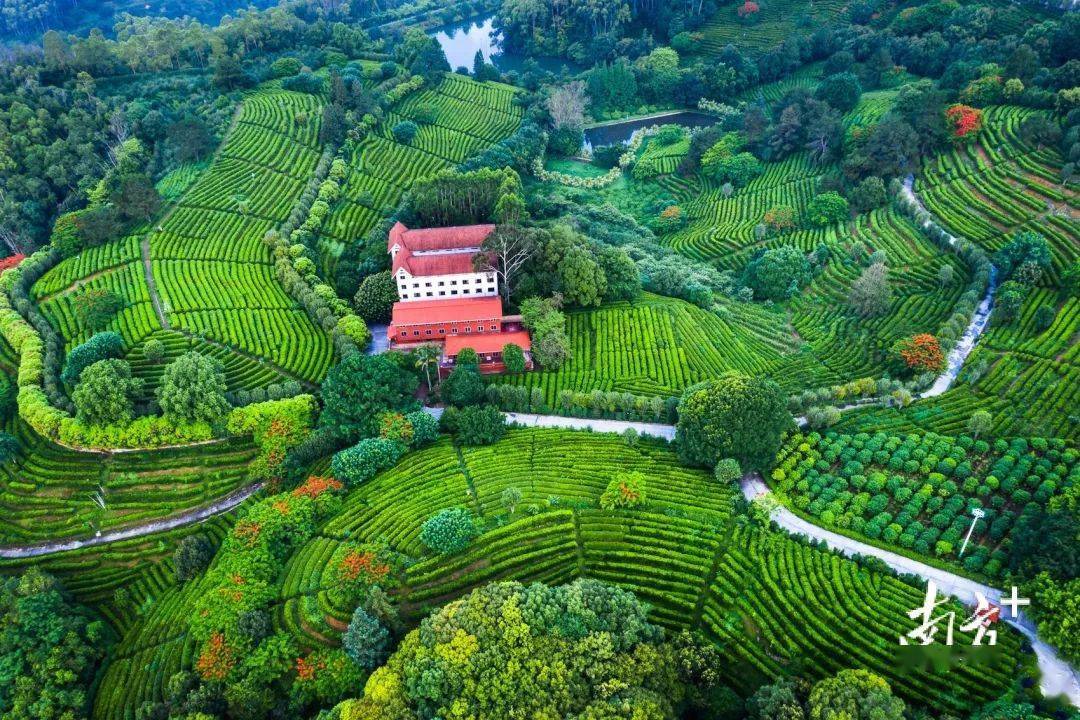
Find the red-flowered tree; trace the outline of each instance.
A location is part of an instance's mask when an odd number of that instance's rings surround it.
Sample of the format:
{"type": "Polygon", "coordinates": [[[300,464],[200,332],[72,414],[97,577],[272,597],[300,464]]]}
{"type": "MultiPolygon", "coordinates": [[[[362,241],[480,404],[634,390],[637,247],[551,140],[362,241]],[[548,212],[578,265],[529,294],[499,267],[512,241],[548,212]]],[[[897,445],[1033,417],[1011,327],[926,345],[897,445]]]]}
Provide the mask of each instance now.
{"type": "Polygon", "coordinates": [[[933,334],[923,333],[900,339],[892,347],[892,351],[898,366],[908,373],[937,372],[943,369],[945,364],[945,357],[939,341],[933,334]]]}
{"type": "Polygon", "coordinates": [[[952,130],[954,140],[964,140],[971,137],[982,128],[982,110],[961,104],[956,104],[949,107],[945,112],[946,119],[952,130]]]}
{"type": "Polygon", "coordinates": [[[743,4],[737,10],[738,17],[745,23],[754,23],[760,18],[760,5],[752,0],[745,0],[743,4]]]}

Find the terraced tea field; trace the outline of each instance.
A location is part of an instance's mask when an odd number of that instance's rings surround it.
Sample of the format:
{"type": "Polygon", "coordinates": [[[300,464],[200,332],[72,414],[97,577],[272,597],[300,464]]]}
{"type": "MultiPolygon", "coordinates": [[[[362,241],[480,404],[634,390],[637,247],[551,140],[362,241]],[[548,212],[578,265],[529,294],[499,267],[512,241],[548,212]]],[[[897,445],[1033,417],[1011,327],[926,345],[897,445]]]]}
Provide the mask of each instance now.
{"type": "Polygon", "coordinates": [[[719,53],[726,45],[734,45],[744,52],[763,53],[779,45],[786,39],[800,32],[809,35],[816,27],[837,20],[846,14],[847,4],[839,0],[774,0],[758,4],[760,8],[756,21],[751,24],[740,19],[737,12],[741,4],[735,3],[722,6],[699,30],[702,36],[700,47],[703,52],[711,54],[719,53]]]}
{"type": "MultiPolygon", "coordinates": [[[[1003,632],[997,652],[984,658],[985,665],[959,665],[947,675],[898,664],[896,638],[907,630],[905,612],[920,603],[923,590],[859,567],[851,561],[803,546],[781,535],[732,524],[733,488],[719,486],[704,472],[680,467],[673,453],[662,444],[644,443],[633,449],[616,437],[568,431],[514,430],[496,445],[457,452],[445,439],[421,451],[347,495],[342,511],[292,557],[278,581],[274,627],[291,633],[303,648],[336,645],[349,609],[335,608],[328,594],[328,563],[341,543],[383,538],[392,547],[422,559],[408,569],[404,586],[397,591],[406,619],[414,624],[427,610],[491,580],[512,579],[558,583],[578,577],[602,578],[632,590],[652,605],[652,618],[668,628],[698,627],[724,644],[731,656],[725,679],[742,691],[797,668],[813,679],[845,667],[862,666],[886,676],[899,694],[958,712],[995,695],[1018,673],[1019,643],[1016,634],[1003,632]],[[450,558],[426,557],[418,540],[420,524],[436,510],[455,505],[470,507],[491,528],[464,553],[450,558]],[[613,473],[638,469],[647,476],[647,505],[634,511],[602,512],[594,504],[613,473]],[[509,485],[520,489],[524,498],[514,516],[507,516],[499,497],[509,485]]],[[[175,670],[192,667],[194,641],[182,631],[193,601],[207,588],[197,581],[164,591],[124,637],[102,679],[92,716],[98,720],[120,720],[126,709],[161,695],[165,681],[175,670]]]]}
{"type": "Polygon", "coordinates": [[[568,332],[571,343],[572,360],[556,372],[537,371],[507,378],[510,383],[543,390],[547,404],[555,407],[560,391],[587,392],[596,389],[648,395],[676,396],[688,386],[729,370],[737,370],[752,374],[770,374],[787,361],[785,355],[798,350],[784,316],[753,306],[733,303],[724,307],[729,312],[724,316],[706,311],[684,301],[646,294],[639,301],[608,304],[594,310],[577,310],[568,313],[568,332]]]}
{"type": "Polygon", "coordinates": [[[923,429],[946,434],[966,432],[967,423],[975,410],[988,410],[993,416],[992,433],[996,435],[1061,437],[1074,441],[1080,439],[1080,319],[1080,300],[1073,298],[1063,301],[1057,298],[1055,290],[1037,289],[1025,301],[1016,325],[993,327],[983,336],[977,349],[969,358],[957,383],[941,396],[919,401],[904,409],[868,409],[845,415],[839,427],[852,431],[873,428],[895,432],[923,429]],[[1041,305],[1055,308],[1054,320],[1046,330],[1040,330],[1035,322],[1035,313],[1041,305]]]}
{"type": "MultiPolygon", "coordinates": [[[[91,330],[80,326],[73,309],[74,298],[84,289],[105,288],[123,297],[125,306],[107,328],[120,333],[131,351],[152,336],[165,340],[171,356],[194,344],[220,357],[226,367],[231,389],[259,387],[293,378],[316,382],[326,373],[334,355],[329,336],[287,295],[275,277],[271,254],[261,240],[266,231],[284,222],[312,173],[320,153],[317,137],[320,102],[313,96],[268,87],[249,94],[241,105],[233,125],[213,161],[201,173],[187,168],[169,182],[186,186],[163,217],[127,237],[84,252],[55,266],[34,285],[33,293],[43,313],[72,346],[88,339],[91,330]],[[166,325],[156,315],[147,278],[148,269],[154,279],[166,325]]],[[[152,380],[161,373],[140,363],[140,351],[132,354],[137,373],[152,380]]]]}
{"type": "Polygon", "coordinates": [[[248,437],[173,450],[141,451],[110,454],[69,450],[40,438],[24,423],[16,419],[8,430],[20,440],[20,451],[14,460],[0,468],[0,545],[27,544],[48,540],[90,536],[99,531],[143,522],[207,504],[244,485],[248,465],[257,454],[248,437]]]}
{"type": "Polygon", "coordinates": [[[1036,148],[1020,139],[1019,129],[1023,119],[1038,111],[1008,106],[999,106],[986,109],[983,120],[984,127],[974,142],[941,155],[927,164],[914,187],[930,212],[935,214],[952,233],[970,240],[991,251],[999,249],[1018,231],[1032,231],[1043,235],[1051,245],[1053,266],[1048,281],[1052,282],[1062,270],[1080,257],[1080,197],[1076,184],[1061,185],[1062,157],[1055,148],[1036,148]]]}
{"type": "Polygon", "coordinates": [[[459,164],[468,157],[514,133],[522,120],[522,108],[513,102],[517,88],[490,81],[481,83],[456,74],[448,74],[438,86],[410,94],[396,104],[374,131],[357,144],[347,147],[349,173],[343,185],[343,195],[325,222],[320,246],[329,276],[345,245],[359,239],[392,211],[413,182],[459,164]],[[401,120],[412,120],[420,127],[417,135],[407,146],[394,140],[392,129],[401,120]]]}

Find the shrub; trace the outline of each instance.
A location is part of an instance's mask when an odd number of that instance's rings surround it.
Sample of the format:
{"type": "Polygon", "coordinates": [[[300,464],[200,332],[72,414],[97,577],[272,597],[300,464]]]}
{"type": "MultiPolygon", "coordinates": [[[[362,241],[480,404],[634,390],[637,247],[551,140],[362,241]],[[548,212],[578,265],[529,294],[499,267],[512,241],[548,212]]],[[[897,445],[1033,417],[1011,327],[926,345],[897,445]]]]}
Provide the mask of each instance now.
{"type": "Polygon", "coordinates": [[[465,550],[478,533],[471,513],[463,508],[451,508],[441,510],[423,523],[419,539],[430,549],[438,554],[447,555],[459,553],[465,550]]]}
{"type": "Polygon", "coordinates": [[[438,439],[439,431],[439,423],[437,419],[428,413],[421,411],[415,411],[406,414],[405,418],[412,427],[413,431],[412,443],[412,447],[420,447],[438,439]]]}
{"type": "Polygon", "coordinates": [[[155,338],[151,338],[145,342],[143,348],[144,356],[149,363],[158,364],[164,359],[165,353],[165,346],[161,341],[155,338]]]}
{"type": "Polygon", "coordinates": [[[738,483],[742,475],[741,469],[738,461],[732,458],[724,458],[716,463],[714,470],[714,477],[722,484],[738,483]]]}
{"type": "Polygon", "coordinates": [[[489,445],[501,439],[506,434],[506,426],[505,417],[497,407],[490,405],[467,407],[458,413],[456,419],[456,437],[461,444],[470,446],[489,445]]]}
{"type": "Polygon", "coordinates": [[[299,59],[290,56],[286,56],[277,59],[271,64],[270,69],[272,77],[277,78],[283,78],[297,75],[302,70],[302,65],[299,59]]]}
{"type": "Polygon", "coordinates": [[[194,534],[183,538],[178,544],[174,552],[174,567],[177,580],[184,582],[193,579],[203,572],[209,565],[215,553],[214,545],[208,537],[202,534],[194,534]]]}
{"type": "Polygon", "coordinates": [[[336,453],[331,461],[331,471],[336,479],[350,486],[356,486],[372,478],[380,471],[394,465],[404,453],[404,446],[398,442],[381,438],[366,438],[351,447],[336,453]]]}
{"type": "Polygon", "coordinates": [[[610,480],[599,500],[601,509],[609,510],[637,507],[645,503],[645,495],[644,491],[645,477],[642,473],[634,471],[619,474],[610,480]]]}

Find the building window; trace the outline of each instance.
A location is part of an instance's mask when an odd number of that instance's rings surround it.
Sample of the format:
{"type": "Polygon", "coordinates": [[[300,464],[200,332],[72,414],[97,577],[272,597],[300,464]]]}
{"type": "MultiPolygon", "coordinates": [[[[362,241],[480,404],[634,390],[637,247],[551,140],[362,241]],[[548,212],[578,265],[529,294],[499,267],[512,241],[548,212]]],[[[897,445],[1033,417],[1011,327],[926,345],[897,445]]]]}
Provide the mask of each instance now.
{"type": "Polygon", "coordinates": [[[443,281],[439,281],[438,284],[439,287],[443,287],[445,284],[445,282],[443,281]]]}
{"type": "Polygon", "coordinates": [[[414,336],[419,336],[420,334],[419,330],[414,330],[414,336]]]}
{"type": "Polygon", "coordinates": [[[471,333],[472,329],[469,325],[465,328],[465,332],[467,333],[471,333]]]}
{"type": "Polygon", "coordinates": [[[458,334],[458,330],[457,327],[452,327],[451,330],[451,334],[454,335],[458,334]]]}
{"type": "Polygon", "coordinates": [[[425,293],[427,297],[433,297],[433,292],[429,291],[425,293]]]}
{"type": "Polygon", "coordinates": [[[497,325],[493,324],[489,327],[492,331],[496,331],[497,329],[497,325]]]}
{"type": "Polygon", "coordinates": [[[407,332],[406,330],[402,330],[401,329],[400,334],[402,337],[406,337],[407,336],[407,332]]]}
{"type": "Polygon", "coordinates": [[[452,289],[450,292],[451,295],[458,295],[459,293],[456,289],[452,289]]]}
{"type": "Polygon", "coordinates": [[[438,293],[439,296],[445,296],[446,294],[446,292],[442,290],[441,289],[438,293]]]}
{"type": "Polygon", "coordinates": [[[444,335],[445,334],[445,330],[444,328],[440,328],[438,332],[439,332],[440,335],[444,335]]]}
{"type": "Polygon", "coordinates": [[[429,336],[432,335],[432,330],[428,329],[429,330],[425,330],[425,335],[429,336]]]}
{"type": "Polygon", "coordinates": [[[464,285],[466,285],[470,283],[470,280],[467,278],[465,278],[460,282],[464,285]]]}
{"type": "Polygon", "coordinates": [[[458,281],[456,280],[452,280],[451,283],[451,285],[457,285],[458,283],[458,281]]]}
{"type": "Polygon", "coordinates": [[[433,286],[432,285],[431,282],[426,282],[424,286],[429,288],[433,286]]]}
{"type": "Polygon", "coordinates": [[[466,295],[470,294],[470,290],[467,288],[462,290],[462,293],[466,295]]]}

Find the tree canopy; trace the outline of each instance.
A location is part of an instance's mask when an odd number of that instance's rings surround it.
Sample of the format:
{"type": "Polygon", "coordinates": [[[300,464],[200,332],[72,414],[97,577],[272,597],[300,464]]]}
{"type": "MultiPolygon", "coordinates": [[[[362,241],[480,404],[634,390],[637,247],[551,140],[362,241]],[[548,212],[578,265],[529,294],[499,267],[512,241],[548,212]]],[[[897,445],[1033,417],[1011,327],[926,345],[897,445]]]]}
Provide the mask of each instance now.
{"type": "Polygon", "coordinates": [[[762,469],[771,462],[780,446],[783,434],[792,427],[793,421],[787,406],[786,396],[772,380],[729,372],[715,380],[692,386],[685,391],[680,401],[676,431],[676,441],[680,458],[689,464],[713,466],[722,458],[736,458],[745,469],[762,469]]]}
{"type": "Polygon", "coordinates": [[[436,612],[405,638],[386,665],[372,673],[361,699],[344,704],[344,717],[389,720],[424,717],[454,716],[494,718],[525,717],[619,718],[626,703],[635,708],[635,717],[663,720],[675,717],[674,707],[684,694],[674,670],[673,650],[662,642],[664,632],[647,619],[647,607],[628,592],[592,579],[557,587],[506,582],[485,586],[436,612]]]}

